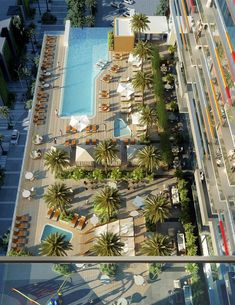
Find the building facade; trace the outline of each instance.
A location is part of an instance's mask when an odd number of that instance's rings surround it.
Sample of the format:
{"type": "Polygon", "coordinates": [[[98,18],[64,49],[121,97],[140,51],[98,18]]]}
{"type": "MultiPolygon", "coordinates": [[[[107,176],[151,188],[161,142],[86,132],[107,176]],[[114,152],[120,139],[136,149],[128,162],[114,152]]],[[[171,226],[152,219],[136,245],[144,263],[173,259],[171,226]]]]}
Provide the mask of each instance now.
{"type": "Polygon", "coordinates": [[[211,248],[208,254],[223,255],[233,255],[235,251],[235,51],[235,5],[233,0],[170,0],[170,8],[171,14],[169,22],[170,28],[170,33],[168,37],[168,44],[177,44],[177,62],[176,66],[178,79],[176,85],[180,111],[188,114],[191,127],[197,163],[194,174],[195,178],[195,193],[199,214],[201,236],[206,239],[207,246],[211,248]]]}

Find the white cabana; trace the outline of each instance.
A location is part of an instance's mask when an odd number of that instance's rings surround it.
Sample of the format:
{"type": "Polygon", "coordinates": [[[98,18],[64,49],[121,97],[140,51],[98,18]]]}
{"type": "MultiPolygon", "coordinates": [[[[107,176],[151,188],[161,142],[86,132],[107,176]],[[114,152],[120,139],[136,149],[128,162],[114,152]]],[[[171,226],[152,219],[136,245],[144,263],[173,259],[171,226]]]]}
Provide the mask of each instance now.
{"type": "Polygon", "coordinates": [[[134,93],[134,89],[132,83],[128,82],[130,83],[119,83],[118,85],[117,92],[121,94],[122,96],[126,96],[128,97],[130,96],[134,93]]]}
{"type": "Polygon", "coordinates": [[[136,207],[140,209],[141,208],[144,206],[144,199],[142,197],[138,196],[136,196],[134,200],[133,199],[133,203],[137,206],[136,207]]]}
{"type": "Polygon", "coordinates": [[[76,151],[75,160],[76,164],[80,165],[81,166],[93,166],[95,161],[92,155],[84,148],[80,146],[76,146],[76,151]]]}
{"type": "Polygon", "coordinates": [[[140,124],[141,114],[140,112],[136,112],[132,114],[132,116],[131,114],[132,124],[136,125],[140,124]]]}
{"type": "Polygon", "coordinates": [[[141,65],[142,61],[138,56],[134,56],[131,52],[128,59],[128,62],[132,63],[132,65],[140,67],[139,66],[141,65]]]}
{"type": "Polygon", "coordinates": [[[79,132],[86,128],[90,123],[90,122],[89,118],[85,115],[80,115],[82,116],[71,116],[70,125],[78,130],[79,132]]]}

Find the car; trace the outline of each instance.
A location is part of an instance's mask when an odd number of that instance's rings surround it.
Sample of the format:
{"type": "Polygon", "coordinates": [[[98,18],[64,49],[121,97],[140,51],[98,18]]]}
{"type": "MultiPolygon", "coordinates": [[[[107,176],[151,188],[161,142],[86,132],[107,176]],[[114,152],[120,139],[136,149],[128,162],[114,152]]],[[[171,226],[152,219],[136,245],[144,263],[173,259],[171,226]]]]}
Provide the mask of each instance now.
{"type": "Polygon", "coordinates": [[[112,7],[120,9],[122,7],[122,3],[120,2],[111,2],[111,5],[112,7]]]}
{"type": "Polygon", "coordinates": [[[136,2],[133,0],[124,0],[123,2],[130,5],[134,4],[136,2]]]}
{"type": "Polygon", "coordinates": [[[18,130],[16,129],[15,128],[12,132],[11,137],[11,144],[18,144],[18,142],[20,134],[18,130]]]}

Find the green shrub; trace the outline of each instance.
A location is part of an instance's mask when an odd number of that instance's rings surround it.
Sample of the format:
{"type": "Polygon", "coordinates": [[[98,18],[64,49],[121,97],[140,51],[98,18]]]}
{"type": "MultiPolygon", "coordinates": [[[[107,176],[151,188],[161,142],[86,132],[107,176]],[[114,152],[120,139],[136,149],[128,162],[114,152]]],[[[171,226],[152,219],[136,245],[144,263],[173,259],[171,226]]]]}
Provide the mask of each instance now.
{"type": "Polygon", "coordinates": [[[160,135],[160,143],[161,153],[162,161],[169,167],[173,160],[172,150],[171,149],[171,144],[169,138],[170,136],[168,132],[162,132],[160,135]]]}
{"type": "Polygon", "coordinates": [[[149,270],[149,278],[152,280],[156,279],[161,272],[162,270],[162,264],[160,263],[152,263],[151,265],[150,263],[149,270]]]}
{"type": "Polygon", "coordinates": [[[24,249],[19,251],[12,249],[7,253],[7,256],[33,256],[33,254],[26,248],[24,249]]]}
{"type": "Polygon", "coordinates": [[[118,168],[116,168],[112,170],[109,175],[109,178],[115,181],[118,181],[122,179],[123,175],[122,171],[118,168]]]}
{"type": "Polygon", "coordinates": [[[108,45],[109,51],[113,51],[114,49],[114,35],[112,31],[108,32],[108,45]]]}
{"type": "Polygon", "coordinates": [[[144,171],[140,168],[137,168],[133,170],[132,173],[132,179],[136,180],[140,180],[144,179],[145,175],[144,171]]]}
{"type": "Polygon", "coordinates": [[[98,181],[102,181],[104,179],[104,175],[102,170],[100,169],[94,169],[96,170],[92,171],[92,176],[94,179],[94,180],[98,181]]]}
{"type": "Polygon", "coordinates": [[[73,169],[72,178],[76,180],[80,180],[86,178],[87,176],[85,172],[85,171],[80,168],[75,168],[74,171],[73,169]]]}
{"type": "Polygon", "coordinates": [[[72,274],[73,270],[72,264],[53,264],[52,269],[54,272],[64,276],[68,276],[72,274]]]}
{"type": "Polygon", "coordinates": [[[100,270],[102,274],[105,274],[112,277],[115,276],[115,275],[117,271],[117,265],[115,264],[111,264],[103,263],[105,264],[100,264],[100,270]]]}
{"type": "Polygon", "coordinates": [[[56,16],[55,16],[49,12],[46,12],[42,15],[42,19],[41,17],[42,24],[55,24],[57,20],[56,16]]]}
{"type": "Polygon", "coordinates": [[[64,221],[69,222],[73,219],[74,215],[74,214],[75,213],[71,212],[67,214],[66,214],[62,212],[60,216],[60,220],[64,221]]]}

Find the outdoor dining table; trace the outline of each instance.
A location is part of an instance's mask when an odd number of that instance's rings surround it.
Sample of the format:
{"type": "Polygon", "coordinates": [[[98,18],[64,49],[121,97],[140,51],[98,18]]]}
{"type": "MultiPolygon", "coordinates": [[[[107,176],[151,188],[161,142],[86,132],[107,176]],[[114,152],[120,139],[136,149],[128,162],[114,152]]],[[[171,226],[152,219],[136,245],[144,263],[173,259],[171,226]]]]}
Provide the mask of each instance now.
{"type": "Polygon", "coordinates": [[[48,71],[43,74],[46,76],[50,76],[51,74],[52,73],[48,71]]]}
{"type": "Polygon", "coordinates": [[[132,210],[129,214],[131,217],[135,217],[139,215],[139,212],[135,210],[133,212],[132,210]]]}
{"type": "Polygon", "coordinates": [[[31,194],[32,193],[28,190],[24,190],[22,193],[22,197],[25,198],[29,198],[31,194]]]}
{"type": "Polygon", "coordinates": [[[26,180],[33,180],[34,176],[32,172],[26,172],[25,177],[26,180]]]}
{"type": "Polygon", "coordinates": [[[140,275],[134,275],[134,281],[136,285],[141,286],[144,284],[144,277],[140,275]]]}
{"type": "Polygon", "coordinates": [[[50,86],[50,84],[46,83],[42,86],[45,88],[51,87],[50,86]]]}
{"type": "Polygon", "coordinates": [[[117,305],[128,305],[128,302],[126,298],[122,297],[123,298],[119,298],[117,301],[117,305]]]}

